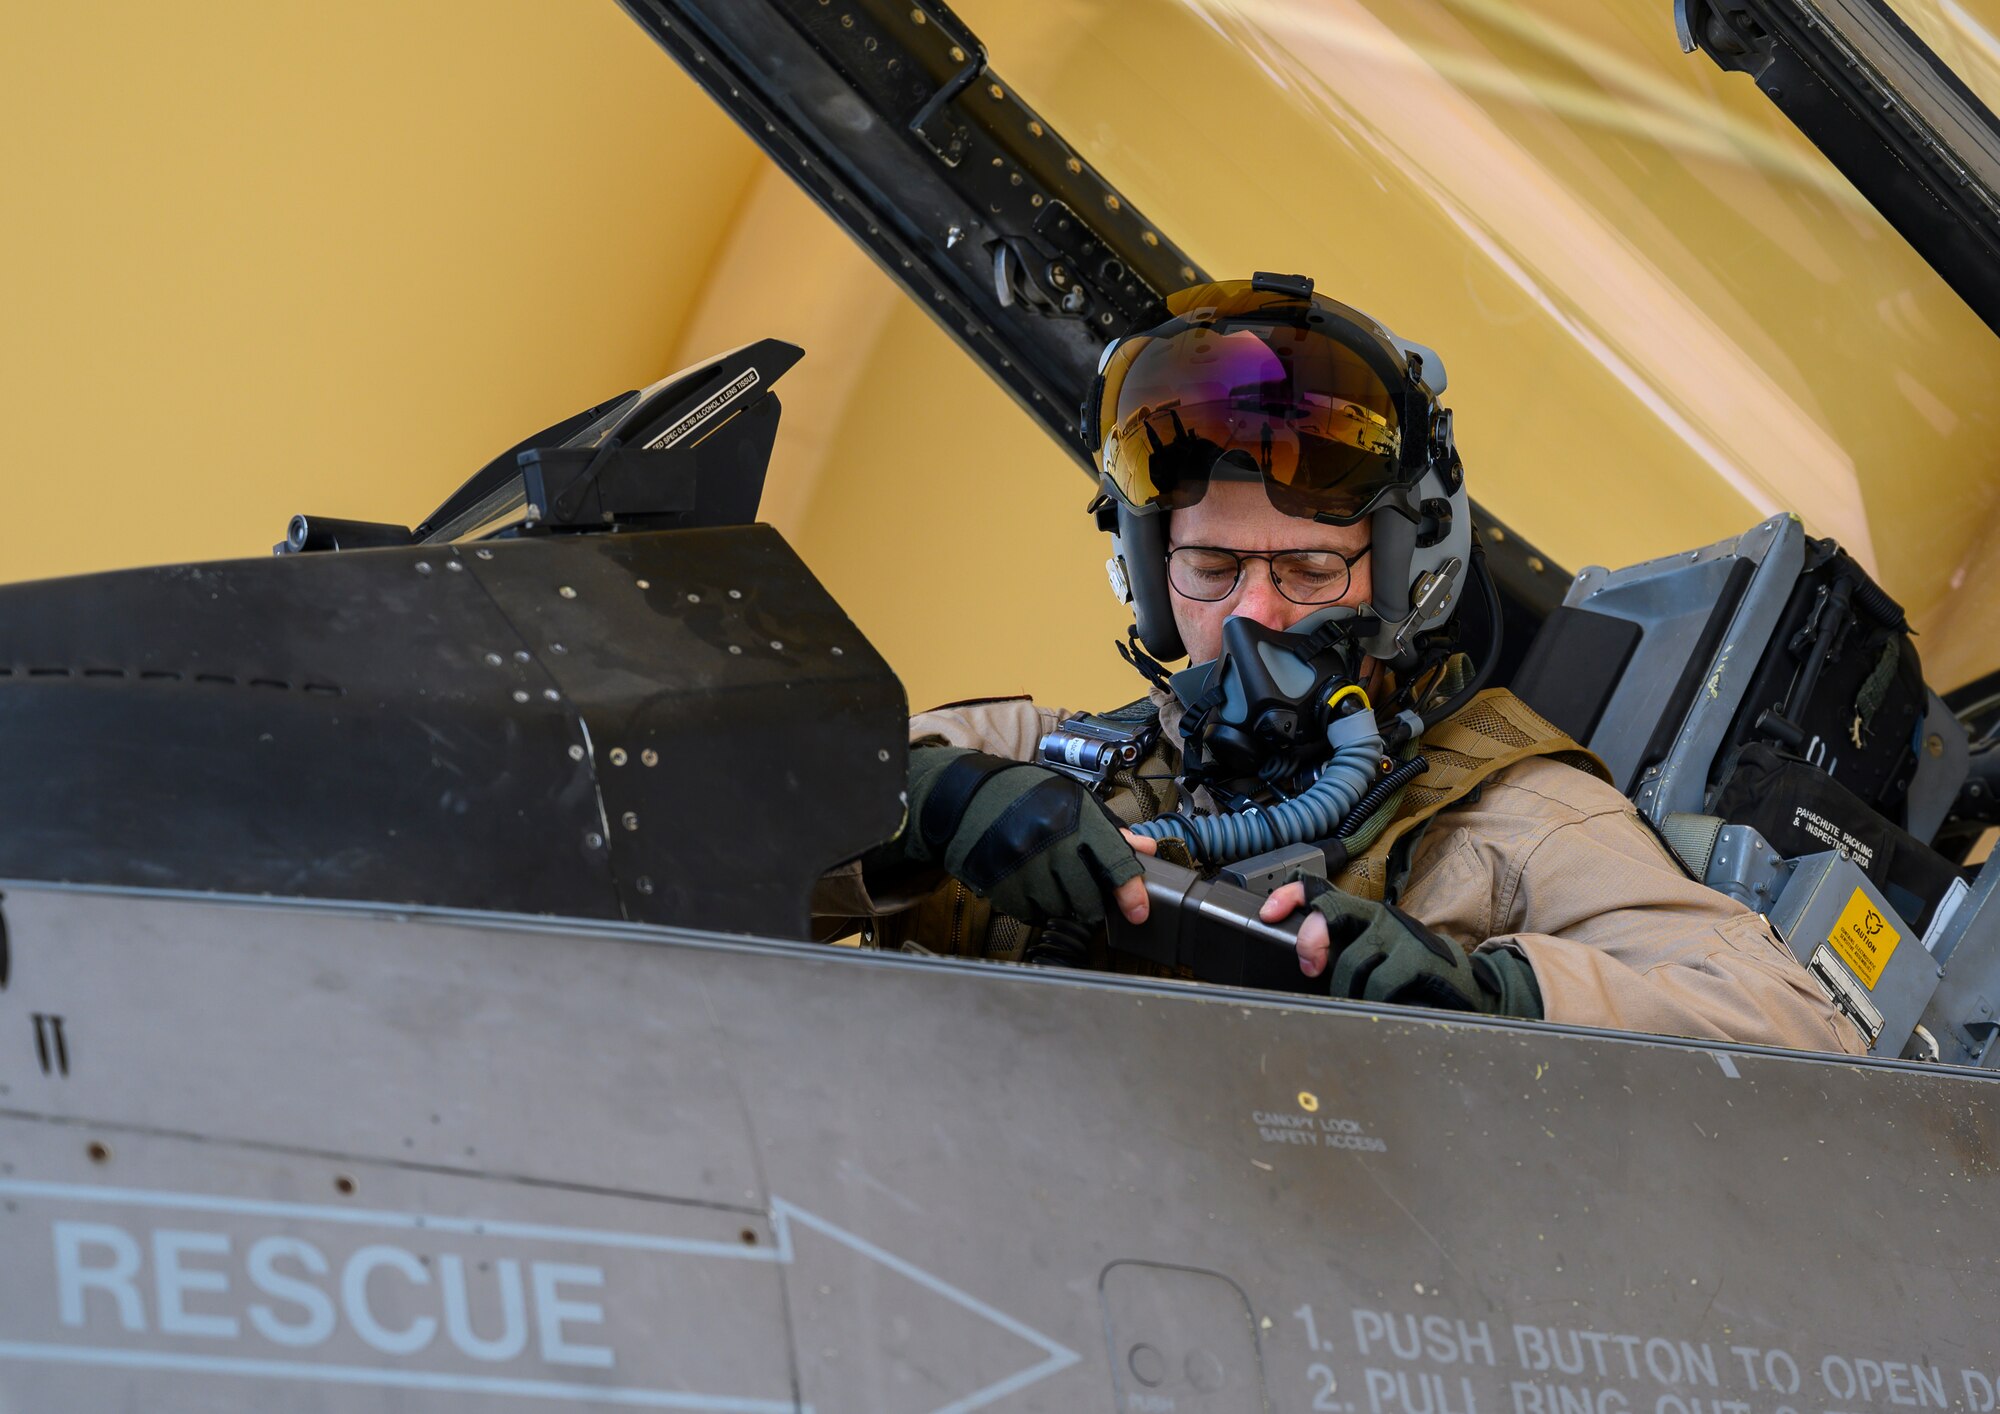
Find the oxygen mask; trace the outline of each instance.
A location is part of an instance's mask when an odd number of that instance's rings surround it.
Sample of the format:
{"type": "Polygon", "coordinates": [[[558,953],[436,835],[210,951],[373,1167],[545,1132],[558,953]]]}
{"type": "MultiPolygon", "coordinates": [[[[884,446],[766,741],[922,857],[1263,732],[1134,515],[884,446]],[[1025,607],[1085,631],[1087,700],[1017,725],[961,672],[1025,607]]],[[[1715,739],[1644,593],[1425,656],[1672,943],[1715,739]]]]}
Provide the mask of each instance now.
{"type": "Polygon", "coordinates": [[[1363,654],[1352,632],[1357,622],[1350,611],[1329,607],[1286,630],[1272,629],[1249,617],[1234,616],[1224,622],[1221,651],[1213,661],[1175,674],[1171,685],[1188,709],[1182,727],[1185,749],[1183,778],[1189,786],[1207,786],[1233,796],[1247,796],[1261,786],[1279,787],[1322,766],[1333,753],[1336,723],[1354,713],[1367,714],[1368,697],[1360,685],[1363,654]]]}

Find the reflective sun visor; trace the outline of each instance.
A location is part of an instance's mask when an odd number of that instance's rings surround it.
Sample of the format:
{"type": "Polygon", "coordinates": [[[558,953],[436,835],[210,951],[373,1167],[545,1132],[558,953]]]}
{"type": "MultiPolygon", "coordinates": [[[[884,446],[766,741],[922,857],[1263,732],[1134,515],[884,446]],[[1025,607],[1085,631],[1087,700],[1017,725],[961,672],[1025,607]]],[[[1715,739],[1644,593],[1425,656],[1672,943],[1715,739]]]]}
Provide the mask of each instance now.
{"type": "Polygon", "coordinates": [[[1172,298],[1168,323],[1120,342],[1105,364],[1099,429],[1103,469],[1121,495],[1135,506],[1187,507],[1203,499],[1212,477],[1261,478],[1274,506],[1288,514],[1342,523],[1365,516],[1384,492],[1411,479],[1402,466],[1402,390],[1387,348],[1372,358],[1349,344],[1372,342],[1374,332],[1352,324],[1336,339],[1331,330],[1345,323],[1329,302],[1306,303],[1239,284],[1198,286],[1172,298]]]}

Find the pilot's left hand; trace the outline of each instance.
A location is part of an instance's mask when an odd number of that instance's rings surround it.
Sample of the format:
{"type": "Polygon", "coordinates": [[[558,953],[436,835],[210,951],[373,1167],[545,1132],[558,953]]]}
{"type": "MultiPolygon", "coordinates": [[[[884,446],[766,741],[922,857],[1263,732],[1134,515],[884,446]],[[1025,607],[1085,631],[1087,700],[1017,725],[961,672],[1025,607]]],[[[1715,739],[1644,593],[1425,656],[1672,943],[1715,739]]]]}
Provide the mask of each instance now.
{"type": "Polygon", "coordinates": [[[1540,994],[1529,962],[1511,950],[1491,949],[1469,955],[1393,905],[1362,899],[1316,880],[1317,892],[1308,904],[1305,883],[1287,883],[1268,897],[1259,913],[1266,923],[1281,922],[1303,906],[1310,909],[1300,929],[1297,946],[1301,969],[1308,977],[1319,977],[1332,963],[1331,992],[1336,997],[1539,1019],[1543,1014],[1540,994]]]}

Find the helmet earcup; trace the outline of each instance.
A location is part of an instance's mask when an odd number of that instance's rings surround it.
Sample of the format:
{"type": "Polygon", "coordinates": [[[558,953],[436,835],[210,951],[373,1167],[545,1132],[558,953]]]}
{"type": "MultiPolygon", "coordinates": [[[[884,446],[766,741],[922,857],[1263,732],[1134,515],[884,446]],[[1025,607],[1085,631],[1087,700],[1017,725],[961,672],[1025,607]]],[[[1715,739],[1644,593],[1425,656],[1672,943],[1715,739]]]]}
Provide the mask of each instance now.
{"type": "Polygon", "coordinates": [[[1411,613],[1413,588],[1426,576],[1457,560],[1459,569],[1446,609],[1423,630],[1431,633],[1445,627],[1456,612],[1469,578],[1471,546],[1471,519],[1462,477],[1448,478],[1435,466],[1418,484],[1415,497],[1420,505],[1442,500],[1449,508],[1433,527],[1443,533],[1428,537],[1423,534],[1426,527],[1395,508],[1380,508],[1371,517],[1371,608],[1383,627],[1365,644],[1371,655],[1390,660],[1395,656],[1395,631],[1411,613]]]}
{"type": "Polygon", "coordinates": [[[1186,652],[1174,618],[1166,567],[1168,514],[1161,510],[1136,511],[1118,501],[1114,552],[1123,562],[1130,591],[1137,636],[1148,653],[1164,662],[1183,658],[1186,652]]]}

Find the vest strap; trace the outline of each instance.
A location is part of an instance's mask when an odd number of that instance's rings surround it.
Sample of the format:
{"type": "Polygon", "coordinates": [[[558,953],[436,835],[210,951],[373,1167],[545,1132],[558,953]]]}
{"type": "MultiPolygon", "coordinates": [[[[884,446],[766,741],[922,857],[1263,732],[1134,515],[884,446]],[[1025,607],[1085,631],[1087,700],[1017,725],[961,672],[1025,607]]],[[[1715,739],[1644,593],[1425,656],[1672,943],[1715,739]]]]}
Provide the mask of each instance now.
{"type": "Polygon", "coordinates": [[[1612,774],[1600,759],[1550,723],[1510,691],[1498,688],[1480,692],[1461,710],[1423,735],[1419,749],[1428,766],[1405,790],[1395,818],[1364,851],[1349,861],[1334,882],[1355,896],[1383,900],[1390,880],[1391,855],[1399,843],[1440,811],[1462,799],[1501,770],[1528,758],[1549,757],[1613,784],[1612,774]]]}

